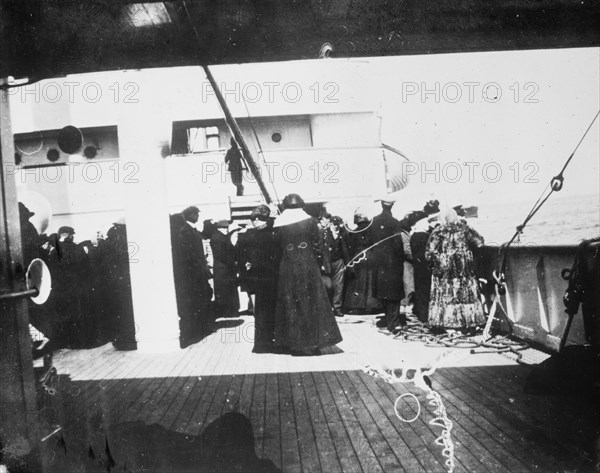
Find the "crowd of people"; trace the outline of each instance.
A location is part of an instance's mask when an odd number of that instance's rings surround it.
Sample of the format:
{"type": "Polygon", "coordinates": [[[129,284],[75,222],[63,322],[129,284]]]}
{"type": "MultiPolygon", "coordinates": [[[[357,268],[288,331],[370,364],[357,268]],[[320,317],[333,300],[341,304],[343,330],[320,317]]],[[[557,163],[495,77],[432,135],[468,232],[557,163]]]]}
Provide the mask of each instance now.
{"type": "Polygon", "coordinates": [[[93,243],[89,240],[78,243],[74,242],[75,230],[72,226],[61,226],[56,233],[40,235],[35,227],[29,220],[34,214],[23,204],[19,202],[23,256],[25,267],[34,259],[40,258],[48,265],[52,279],[52,290],[48,300],[42,305],[30,304],[30,323],[49,340],[48,349],[69,348],[87,348],[111,342],[118,348],[124,350],[136,349],[136,329],[133,316],[127,235],[124,220],[115,221],[105,236],[93,243]]]}
{"type": "MultiPolygon", "coordinates": [[[[419,320],[433,331],[457,330],[471,331],[485,322],[475,270],[473,250],[483,245],[483,239],[453,208],[440,213],[439,202],[434,201],[398,220],[392,215],[393,200],[381,200],[381,213],[371,219],[359,208],[355,213],[352,227],[323,208],[316,218],[308,214],[299,194],[285,196],[280,215],[274,206],[261,205],[252,210],[250,227],[233,226],[229,220],[204,220],[202,230],[197,229],[201,211],[194,205],[170,217],[173,268],[182,347],[190,345],[215,330],[215,321],[222,317],[238,317],[240,310],[240,290],[248,294],[248,309],[255,317],[254,352],[288,352],[295,355],[313,355],[342,340],[336,319],[346,314],[384,313],[377,325],[394,333],[407,323],[408,317],[419,320]]],[[[120,349],[136,349],[126,229],[123,221],[115,222],[105,237],[94,244],[89,241],[75,244],[73,227],[63,226],[53,236],[39,235],[28,219],[34,214],[20,203],[24,259],[26,264],[34,258],[42,258],[50,268],[53,280],[51,297],[45,306],[32,306],[32,324],[52,340],[55,347],[86,347],[111,341],[120,349]]]]}
{"type": "Polygon", "coordinates": [[[295,193],[284,198],[281,215],[265,204],[253,209],[250,228],[232,228],[229,221],[204,220],[203,231],[196,229],[200,210],[193,206],[171,217],[174,265],[183,340],[194,341],[203,335],[202,327],[210,326],[216,318],[238,315],[240,307],[238,288],[254,299],[255,335],[254,351],[258,353],[287,351],[298,355],[317,354],[323,347],[337,343],[342,339],[335,318],[346,314],[385,313],[378,325],[394,333],[407,323],[407,317],[416,318],[434,331],[454,330],[471,331],[485,322],[474,265],[473,251],[483,245],[483,239],[453,208],[441,213],[438,201],[430,201],[420,210],[411,212],[399,221],[392,214],[393,201],[381,200],[381,213],[371,220],[359,208],[355,213],[352,229],[339,217],[333,216],[323,208],[315,218],[305,211],[303,199],[295,193]],[[206,257],[208,247],[212,256],[212,262],[206,257]]]}

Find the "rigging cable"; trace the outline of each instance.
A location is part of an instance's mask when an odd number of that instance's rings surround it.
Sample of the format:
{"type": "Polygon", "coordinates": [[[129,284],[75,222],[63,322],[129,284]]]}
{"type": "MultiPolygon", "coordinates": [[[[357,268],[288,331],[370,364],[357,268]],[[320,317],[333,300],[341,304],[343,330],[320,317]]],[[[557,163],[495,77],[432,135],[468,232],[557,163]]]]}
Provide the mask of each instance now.
{"type": "Polygon", "coordinates": [[[561,190],[563,186],[564,180],[563,174],[569,164],[594,123],[600,114],[599,110],[590,123],[588,127],[564,165],[559,174],[553,177],[533,206],[529,213],[521,225],[517,225],[515,233],[508,243],[501,246],[500,250],[502,253],[502,262],[499,273],[500,275],[499,279],[502,283],[504,280],[504,276],[507,260],[507,250],[519,235],[523,233],[523,230],[528,223],[544,204],[553,193],[561,190]],[[549,187],[550,191],[547,193],[549,187]]]}

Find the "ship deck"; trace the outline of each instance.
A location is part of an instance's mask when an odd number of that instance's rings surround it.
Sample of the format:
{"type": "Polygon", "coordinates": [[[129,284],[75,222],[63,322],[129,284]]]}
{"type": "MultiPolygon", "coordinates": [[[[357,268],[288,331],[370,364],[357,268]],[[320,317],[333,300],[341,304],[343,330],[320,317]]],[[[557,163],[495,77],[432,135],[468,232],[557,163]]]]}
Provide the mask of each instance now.
{"type": "MultiPolygon", "coordinates": [[[[251,318],[220,320],[216,331],[198,343],[176,353],[154,354],[115,351],[110,344],[90,350],[65,350],[53,356],[58,375],[56,395],[44,394],[53,406],[53,415],[63,419],[63,431],[47,441],[53,445],[49,469],[59,471],[96,471],[151,471],[224,471],[245,465],[240,471],[328,472],[448,472],[442,447],[434,442],[443,429],[429,423],[436,417],[424,391],[411,383],[389,383],[364,372],[365,365],[387,368],[432,367],[444,352],[444,363],[431,375],[432,389],[440,394],[451,422],[456,472],[554,472],[593,471],[592,451],[599,417],[599,406],[584,397],[550,394],[526,394],[523,388],[533,367],[517,363],[512,356],[495,353],[471,354],[469,349],[434,348],[382,334],[374,325],[374,316],[347,316],[339,320],[344,340],[318,357],[293,357],[288,355],[251,353],[251,318]],[[421,406],[411,396],[404,397],[397,412],[412,423],[397,418],[393,404],[402,393],[414,393],[421,406]]],[[[533,355],[528,362],[544,359],[533,355]]]]}

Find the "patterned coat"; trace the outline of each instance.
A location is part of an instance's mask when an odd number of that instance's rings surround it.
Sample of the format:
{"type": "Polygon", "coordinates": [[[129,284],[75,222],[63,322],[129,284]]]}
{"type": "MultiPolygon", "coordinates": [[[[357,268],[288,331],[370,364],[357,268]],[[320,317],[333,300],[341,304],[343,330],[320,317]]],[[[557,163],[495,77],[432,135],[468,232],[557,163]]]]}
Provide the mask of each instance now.
{"type": "Polygon", "coordinates": [[[475,272],[472,248],[484,246],[484,238],[464,222],[456,222],[439,226],[432,233],[427,245],[425,257],[430,263],[432,270],[431,298],[429,308],[429,326],[452,328],[469,328],[485,323],[485,319],[475,272]]]}

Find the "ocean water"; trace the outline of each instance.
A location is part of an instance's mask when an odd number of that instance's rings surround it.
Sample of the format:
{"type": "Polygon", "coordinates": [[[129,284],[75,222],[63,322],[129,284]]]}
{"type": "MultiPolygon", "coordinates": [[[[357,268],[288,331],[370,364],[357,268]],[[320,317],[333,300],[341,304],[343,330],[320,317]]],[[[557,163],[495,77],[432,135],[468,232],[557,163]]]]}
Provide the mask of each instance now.
{"type": "MultiPolygon", "coordinates": [[[[525,228],[523,233],[520,237],[520,242],[524,243],[542,245],[575,245],[584,239],[600,236],[600,199],[598,195],[564,197],[559,193],[554,193],[530,221],[525,228]]],[[[534,200],[525,202],[516,202],[485,204],[479,205],[478,218],[469,219],[468,223],[485,237],[486,244],[500,244],[509,241],[516,230],[517,225],[521,225],[535,202],[534,200]]]]}

